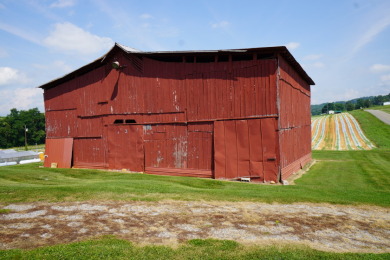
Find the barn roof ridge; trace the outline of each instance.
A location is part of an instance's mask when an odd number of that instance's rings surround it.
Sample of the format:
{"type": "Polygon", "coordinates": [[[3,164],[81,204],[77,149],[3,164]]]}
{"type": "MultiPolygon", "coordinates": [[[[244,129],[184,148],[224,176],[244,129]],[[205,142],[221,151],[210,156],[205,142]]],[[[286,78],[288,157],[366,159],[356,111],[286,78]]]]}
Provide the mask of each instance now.
{"type": "Polygon", "coordinates": [[[57,85],[67,81],[79,75],[81,75],[95,68],[100,66],[104,62],[106,58],[114,49],[118,48],[123,51],[129,54],[135,54],[144,56],[157,55],[165,55],[190,54],[225,53],[243,53],[266,52],[272,52],[277,53],[284,57],[310,85],[315,85],[314,81],[310,77],[293,56],[285,46],[260,47],[252,48],[230,49],[208,50],[192,50],[170,51],[143,51],[124,45],[115,42],[114,46],[106,53],[102,56],[95,60],[61,77],[55,79],[37,87],[39,88],[46,89],[54,87],[57,85]]]}

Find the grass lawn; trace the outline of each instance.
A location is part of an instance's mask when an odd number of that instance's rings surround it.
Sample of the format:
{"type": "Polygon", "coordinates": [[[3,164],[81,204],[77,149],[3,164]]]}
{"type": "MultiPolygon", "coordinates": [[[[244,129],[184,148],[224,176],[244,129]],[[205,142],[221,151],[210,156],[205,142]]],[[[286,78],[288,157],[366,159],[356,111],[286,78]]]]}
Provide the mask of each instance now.
{"type": "Polygon", "coordinates": [[[367,135],[380,148],[369,151],[313,151],[313,157],[319,161],[302,177],[296,181],[296,185],[263,185],[184,177],[161,176],[82,169],[63,169],[39,168],[40,164],[31,164],[1,167],[0,176],[0,203],[5,204],[10,203],[44,201],[120,200],[148,200],[157,201],[163,199],[186,200],[215,200],[238,201],[253,201],[273,203],[316,202],[346,204],[366,204],[390,207],[390,135],[389,126],[385,124],[367,112],[354,110],[354,114],[360,122],[367,135]]]}
{"type": "Polygon", "coordinates": [[[389,254],[370,254],[348,253],[334,253],[315,250],[302,246],[270,246],[266,247],[260,246],[243,246],[233,241],[208,239],[204,240],[191,240],[177,248],[165,246],[135,246],[130,242],[109,237],[104,238],[69,244],[34,249],[32,250],[16,250],[0,251],[0,258],[3,259],[181,259],[267,259],[388,259],[389,254]]]}
{"type": "Polygon", "coordinates": [[[390,113],[390,105],[385,105],[387,106],[376,106],[368,108],[369,109],[377,110],[381,110],[385,112],[390,113]]]}
{"type": "Polygon", "coordinates": [[[389,207],[390,203],[389,193],[390,189],[389,181],[390,157],[390,151],[367,151],[331,152],[317,151],[313,152],[314,157],[319,160],[308,173],[296,181],[296,185],[283,186],[279,185],[263,185],[184,177],[160,176],[80,169],[61,169],[39,168],[39,164],[32,164],[2,167],[0,174],[0,203],[4,204],[9,203],[43,201],[71,201],[94,200],[151,200],[155,201],[163,199],[188,200],[215,200],[273,202],[283,203],[306,202],[318,202],[348,204],[368,204],[389,207]]]}
{"type": "MultiPolygon", "coordinates": [[[[0,204],[42,201],[122,200],[150,200],[155,201],[167,199],[182,200],[204,200],[249,201],[276,203],[310,202],[315,203],[330,203],[360,205],[364,204],[390,207],[390,128],[367,112],[353,110],[352,114],[357,118],[366,134],[379,148],[369,151],[313,151],[313,157],[318,161],[309,171],[296,181],[296,185],[262,185],[205,179],[137,174],[80,169],[62,169],[40,168],[40,164],[17,165],[0,168],[0,204]]],[[[192,240],[176,248],[165,246],[134,246],[129,242],[109,237],[100,239],[28,250],[10,250],[0,251],[0,259],[45,259],[49,258],[72,259],[130,259],[290,259],[389,259],[389,254],[346,254],[323,252],[299,246],[244,246],[232,241],[212,240],[192,240]]]]}
{"type": "Polygon", "coordinates": [[[367,137],[380,149],[385,149],[390,150],[390,126],[384,123],[373,115],[372,114],[362,110],[355,110],[350,112],[357,120],[361,126],[367,137]]]}

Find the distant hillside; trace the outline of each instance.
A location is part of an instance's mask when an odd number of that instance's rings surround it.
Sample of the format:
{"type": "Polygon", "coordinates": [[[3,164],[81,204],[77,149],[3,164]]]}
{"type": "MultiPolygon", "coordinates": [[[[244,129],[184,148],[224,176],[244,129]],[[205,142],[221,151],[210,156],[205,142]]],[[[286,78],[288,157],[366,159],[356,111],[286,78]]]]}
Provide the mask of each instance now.
{"type": "Polygon", "coordinates": [[[311,105],[311,114],[314,115],[319,115],[325,113],[330,110],[341,111],[351,111],[357,109],[363,108],[367,108],[373,106],[378,106],[383,105],[383,101],[384,102],[390,101],[390,93],[387,95],[383,95],[364,97],[353,99],[346,101],[338,101],[330,103],[326,103],[318,104],[311,105]]]}

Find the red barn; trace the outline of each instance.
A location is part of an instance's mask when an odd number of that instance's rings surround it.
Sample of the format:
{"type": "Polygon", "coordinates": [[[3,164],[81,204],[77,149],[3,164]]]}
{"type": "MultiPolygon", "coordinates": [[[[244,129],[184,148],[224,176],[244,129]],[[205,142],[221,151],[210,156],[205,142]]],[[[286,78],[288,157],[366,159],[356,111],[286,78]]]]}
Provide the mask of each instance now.
{"type": "Polygon", "coordinates": [[[253,181],[267,182],[272,181],[278,182],[286,178],[311,160],[310,86],[315,84],[285,47],[273,47],[225,50],[144,52],[116,44],[113,48],[104,56],[62,77],[40,86],[44,91],[46,122],[46,153],[45,166],[50,167],[54,162],[59,167],[122,169],[147,173],[229,179],[249,178],[253,181]]]}

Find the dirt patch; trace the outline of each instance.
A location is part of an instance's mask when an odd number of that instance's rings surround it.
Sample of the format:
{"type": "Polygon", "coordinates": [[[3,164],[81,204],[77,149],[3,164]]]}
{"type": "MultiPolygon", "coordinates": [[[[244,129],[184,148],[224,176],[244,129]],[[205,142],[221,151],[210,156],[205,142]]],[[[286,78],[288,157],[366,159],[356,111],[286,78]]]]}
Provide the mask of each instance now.
{"type": "Polygon", "coordinates": [[[20,205],[14,204],[1,207],[12,212],[0,215],[0,249],[29,248],[78,241],[102,235],[112,235],[141,244],[176,244],[190,239],[201,238],[231,239],[243,243],[268,244],[276,242],[283,243],[303,243],[320,250],[343,252],[390,252],[390,210],[386,208],[364,206],[358,207],[321,204],[294,204],[290,205],[257,203],[165,201],[155,202],[91,202],[57,203],[33,203],[20,205]]]}

